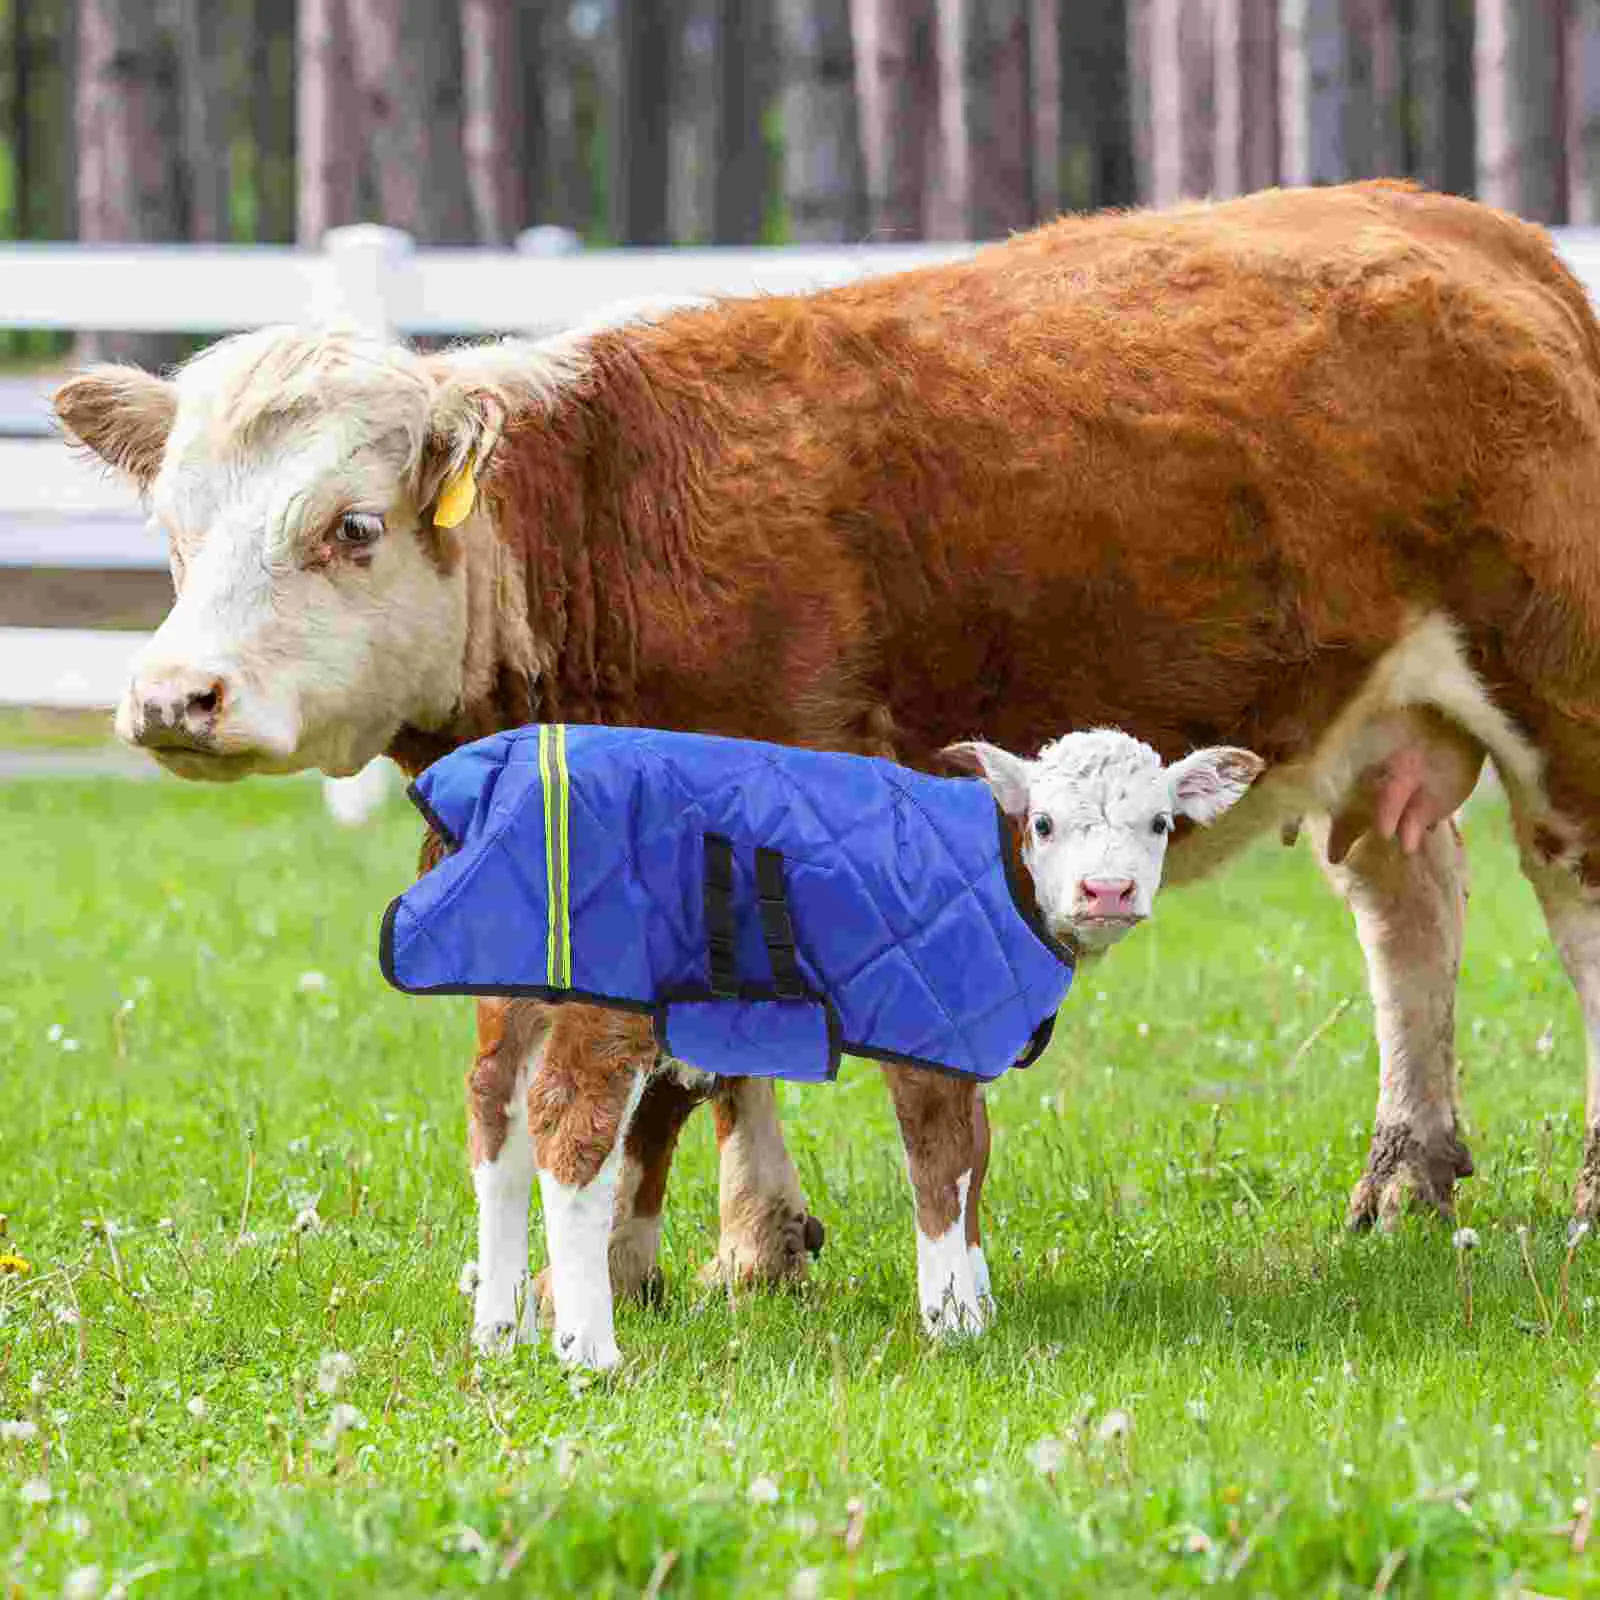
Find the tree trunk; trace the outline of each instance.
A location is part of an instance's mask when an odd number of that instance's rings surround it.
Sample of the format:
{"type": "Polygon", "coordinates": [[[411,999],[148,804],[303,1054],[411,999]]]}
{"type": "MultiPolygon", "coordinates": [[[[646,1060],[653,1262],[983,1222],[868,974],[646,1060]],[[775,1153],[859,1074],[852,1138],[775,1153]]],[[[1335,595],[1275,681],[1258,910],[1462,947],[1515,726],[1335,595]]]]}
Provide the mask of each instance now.
{"type": "Polygon", "coordinates": [[[1062,205],[1081,209],[1132,203],[1142,194],[1140,172],[1148,173],[1147,135],[1149,116],[1146,10],[1137,0],[1065,0],[1058,12],[1057,70],[1059,75],[1060,175],[1062,205]]]}
{"type": "Polygon", "coordinates": [[[1215,82],[1216,94],[1214,189],[1218,196],[1243,194],[1277,183],[1280,164],[1278,117],[1278,0],[1216,0],[1215,82]]]}
{"type": "Polygon", "coordinates": [[[1030,112],[1031,0],[967,0],[964,48],[964,102],[967,148],[966,212],[969,238],[996,239],[1029,226],[1034,220],[1033,124],[1030,112]]]}
{"type": "Polygon", "coordinates": [[[261,242],[289,243],[296,238],[296,0],[243,0],[246,18],[253,13],[254,27],[243,42],[243,60],[234,79],[243,86],[248,106],[253,178],[254,219],[251,237],[261,242]]]}
{"type": "Polygon", "coordinates": [[[1030,51],[1028,93],[1031,110],[1033,193],[1033,214],[1040,219],[1052,219],[1062,210],[1061,133],[1060,7],[1057,0],[1030,0],[1030,51]]]}
{"type": "Polygon", "coordinates": [[[1489,203],[1544,222],[1558,223],[1566,220],[1565,100],[1562,65],[1564,0],[1478,0],[1476,63],[1478,125],[1479,195],[1489,203]]]}
{"type": "Polygon", "coordinates": [[[613,175],[614,234],[623,245],[658,246],[670,243],[668,224],[668,159],[670,147],[670,97],[673,50],[671,0],[629,0],[616,11],[617,87],[614,98],[613,175]]]}
{"type": "Polygon", "coordinates": [[[228,25],[235,20],[231,7],[220,0],[177,0],[173,18],[180,59],[184,191],[183,202],[189,238],[207,243],[227,239],[231,231],[232,94],[227,69],[228,25]]]}
{"type": "Polygon", "coordinates": [[[854,0],[852,12],[863,129],[863,141],[874,237],[891,241],[924,237],[930,154],[937,149],[938,73],[932,0],[854,0]]]}
{"type": "Polygon", "coordinates": [[[769,159],[763,124],[765,109],[774,82],[775,44],[769,0],[719,0],[716,36],[716,132],[714,142],[713,234],[718,243],[757,243],[762,238],[769,187],[769,159]]]}
{"type": "Polygon", "coordinates": [[[1213,181],[1213,25],[1210,0],[1154,0],[1150,13],[1151,199],[1158,206],[1210,194],[1213,181]]]}
{"type": "Polygon", "coordinates": [[[1590,227],[1600,223],[1600,0],[1573,0],[1568,25],[1568,103],[1569,222],[1590,227]]]}
{"type": "Polygon", "coordinates": [[[848,0],[780,0],[784,71],[783,79],[784,189],[790,238],[803,242],[851,242],[863,237],[867,228],[867,200],[855,83],[855,69],[848,0]]]}
{"type": "Polygon", "coordinates": [[[1342,0],[1282,0],[1280,19],[1280,79],[1283,177],[1286,184],[1338,184],[1347,174],[1344,121],[1345,37],[1342,0]]]}
{"type": "Polygon", "coordinates": [[[355,221],[361,213],[361,125],[348,0],[298,0],[296,116],[298,181],[296,234],[301,244],[316,245],[330,228],[355,221]]]}
{"type": "Polygon", "coordinates": [[[472,225],[462,138],[461,34],[456,12],[431,0],[351,0],[350,18],[363,105],[366,142],[374,173],[381,221],[408,232],[421,243],[456,244],[471,242],[472,225]]]}
{"type": "Polygon", "coordinates": [[[974,0],[935,0],[934,18],[935,94],[934,114],[926,128],[925,170],[930,175],[923,206],[924,235],[933,239],[959,240],[968,237],[968,207],[970,159],[967,113],[966,43],[969,31],[968,13],[974,0]]]}
{"type": "Polygon", "coordinates": [[[1407,0],[1409,48],[1406,59],[1408,118],[1407,170],[1430,187],[1463,195],[1474,193],[1476,178],[1476,131],[1474,111],[1474,0],[1407,0]]]}
{"type": "Polygon", "coordinates": [[[1397,0],[1347,0],[1347,75],[1345,105],[1345,143],[1349,173],[1353,177],[1400,175],[1406,171],[1402,126],[1402,51],[1401,22],[1397,0]]]}
{"type": "Polygon", "coordinates": [[[508,244],[527,219],[525,212],[528,145],[525,114],[522,33],[518,0],[461,0],[463,79],[463,141],[475,237],[480,244],[508,244]]]}
{"type": "Polygon", "coordinates": [[[599,105],[597,50],[581,47],[571,32],[568,0],[528,0],[522,30],[525,59],[525,110],[530,146],[525,211],[534,223],[564,226],[580,231],[596,221],[594,187],[583,130],[593,128],[599,105]]]}
{"type": "MultiPolygon", "coordinates": [[[[162,27],[157,0],[80,0],[76,105],[79,153],[78,178],[79,236],[87,243],[177,240],[182,237],[179,171],[180,130],[178,117],[176,59],[169,33],[162,27]]],[[[157,367],[176,354],[176,342],[162,335],[111,334],[85,336],[78,347],[86,359],[122,358],[157,367]]]]}
{"type": "Polygon", "coordinates": [[[73,0],[13,0],[16,88],[13,110],[13,142],[17,228],[22,237],[61,240],[76,234],[76,145],[73,94],[75,48],[73,0]]]}

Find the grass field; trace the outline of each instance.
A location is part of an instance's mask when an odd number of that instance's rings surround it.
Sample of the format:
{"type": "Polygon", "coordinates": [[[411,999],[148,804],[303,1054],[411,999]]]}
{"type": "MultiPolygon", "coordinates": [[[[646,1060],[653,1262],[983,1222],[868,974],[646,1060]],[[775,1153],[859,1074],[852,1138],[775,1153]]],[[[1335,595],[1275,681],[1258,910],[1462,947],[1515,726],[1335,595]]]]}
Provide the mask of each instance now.
{"type": "Polygon", "coordinates": [[[695,1285],[716,1233],[715,1163],[708,1118],[691,1125],[674,1176],[665,1235],[666,1307],[622,1312],[623,1372],[595,1382],[564,1375],[546,1348],[479,1363],[456,1280],[473,1238],[458,1089],[471,1041],[470,1003],[389,993],[375,969],[376,920],[413,864],[417,830],[401,806],[365,832],[336,833],[309,782],[205,791],[168,784],[22,782],[0,787],[0,1207],[20,1270],[0,1282],[0,1594],[418,1595],[481,1589],[543,1595],[1154,1594],[1197,1590],[1282,1595],[1600,1593],[1600,1532],[1586,1542],[1585,1500],[1600,1492],[1600,1284],[1592,1243],[1574,1253],[1564,1295],[1566,1204],[1581,1132],[1581,1041],[1576,1011],[1490,805],[1470,819],[1476,858],[1461,1043],[1478,1176],[1464,1185],[1461,1220],[1477,1229],[1469,1327],[1449,1234],[1414,1222],[1387,1238],[1346,1239],[1339,1223],[1367,1141],[1375,1075],[1358,948],[1304,851],[1260,850],[1221,882],[1166,899],[1155,922],[1074,989],[1049,1058],[992,1093],[997,1152],[985,1199],[1000,1318],[983,1340],[930,1350],[913,1315],[913,1235],[902,1158],[875,1071],[851,1063],[834,1088],[781,1091],[789,1138],[830,1241],[806,1290],[731,1298],[695,1285]],[[1541,1301],[1518,1249],[1524,1223],[1541,1301]]]}

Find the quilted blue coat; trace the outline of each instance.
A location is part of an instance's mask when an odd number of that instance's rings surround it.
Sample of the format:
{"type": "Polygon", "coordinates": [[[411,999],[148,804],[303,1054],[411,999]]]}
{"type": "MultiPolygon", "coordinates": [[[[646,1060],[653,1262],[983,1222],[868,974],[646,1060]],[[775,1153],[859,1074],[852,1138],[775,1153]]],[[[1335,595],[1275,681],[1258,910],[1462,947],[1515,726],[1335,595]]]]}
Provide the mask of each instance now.
{"type": "Polygon", "coordinates": [[[699,735],[626,728],[538,725],[495,735],[452,752],[424,772],[409,792],[452,852],[387,908],[379,955],[386,979],[407,993],[516,995],[619,1007],[651,1014],[664,1052],[710,1073],[817,1081],[834,1078],[842,1052],[991,1079],[1041,1053],[1072,977],[1071,954],[1047,933],[1016,881],[1003,818],[987,787],[977,780],[930,777],[882,760],[699,735]]]}

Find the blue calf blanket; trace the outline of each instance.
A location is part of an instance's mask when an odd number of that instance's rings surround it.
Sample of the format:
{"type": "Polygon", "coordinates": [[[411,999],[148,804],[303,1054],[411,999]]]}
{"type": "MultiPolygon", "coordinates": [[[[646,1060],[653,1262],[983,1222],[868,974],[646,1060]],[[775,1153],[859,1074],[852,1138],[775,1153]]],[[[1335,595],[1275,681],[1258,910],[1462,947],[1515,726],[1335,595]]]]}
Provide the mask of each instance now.
{"type": "Polygon", "coordinates": [[[605,1005],[651,1014],[664,1052],[710,1073],[820,1081],[834,1078],[842,1052],[992,1079],[1042,1052],[1072,977],[1072,956],[1039,921],[1008,847],[1006,818],[979,780],[931,777],[879,759],[645,729],[535,724],[456,749],[422,773],[409,793],[452,851],[387,908],[379,957],[387,981],[408,993],[515,995],[605,1005]]]}

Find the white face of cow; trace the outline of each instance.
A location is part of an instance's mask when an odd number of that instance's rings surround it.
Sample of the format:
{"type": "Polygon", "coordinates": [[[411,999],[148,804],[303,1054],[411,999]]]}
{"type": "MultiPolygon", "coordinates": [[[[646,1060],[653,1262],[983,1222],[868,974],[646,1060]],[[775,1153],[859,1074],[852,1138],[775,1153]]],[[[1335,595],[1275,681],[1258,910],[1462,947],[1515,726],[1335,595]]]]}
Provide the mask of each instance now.
{"type": "Polygon", "coordinates": [[[403,724],[438,726],[460,700],[467,610],[460,538],[490,535],[477,516],[453,534],[432,526],[439,490],[492,441],[504,403],[491,380],[472,390],[455,382],[445,361],[358,336],[270,329],[220,342],[165,381],[131,368],[94,368],[61,388],[55,406],[70,433],[136,482],[169,543],[177,603],[136,661],[116,719],[117,732],[186,778],[223,779],[317,767],[336,775],[352,773],[383,751],[403,724]]]}
{"type": "Polygon", "coordinates": [[[976,764],[1004,810],[1023,825],[1022,852],[1042,915],[1053,934],[1086,952],[1107,949],[1151,913],[1175,819],[1183,816],[1203,825],[1214,820],[1244,795],[1265,764],[1252,752],[1223,746],[1201,750],[1168,767],[1151,747],[1114,729],[1072,733],[1045,746],[1036,759],[1026,760],[984,743],[958,745],[950,753],[976,764]]]}

